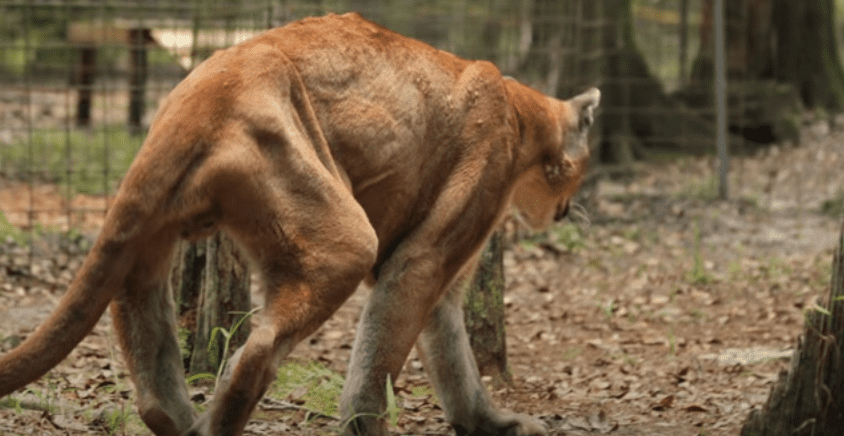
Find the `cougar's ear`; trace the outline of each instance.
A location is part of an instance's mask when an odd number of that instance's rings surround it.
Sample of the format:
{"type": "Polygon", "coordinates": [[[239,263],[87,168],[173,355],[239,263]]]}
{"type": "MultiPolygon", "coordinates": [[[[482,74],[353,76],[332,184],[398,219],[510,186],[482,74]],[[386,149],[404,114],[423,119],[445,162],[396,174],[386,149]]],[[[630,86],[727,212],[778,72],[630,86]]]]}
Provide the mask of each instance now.
{"type": "Polygon", "coordinates": [[[578,117],[578,127],[581,131],[590,127],[594,121],[594,112],[600,102],[601,92],[596,88],[591,88],[583,93],[572,98],[568,101],[576,112],[578,117]]]}

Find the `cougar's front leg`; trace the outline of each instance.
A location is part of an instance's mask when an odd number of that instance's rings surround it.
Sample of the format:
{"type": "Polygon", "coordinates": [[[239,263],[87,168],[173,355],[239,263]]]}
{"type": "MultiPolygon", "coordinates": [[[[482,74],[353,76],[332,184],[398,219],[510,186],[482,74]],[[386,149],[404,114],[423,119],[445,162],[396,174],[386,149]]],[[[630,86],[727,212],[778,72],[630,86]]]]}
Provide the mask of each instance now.
{"type": "Polygon", "coordinates": [[[426,322],[427,315],[439,296],[441,287],[442,271],[437,262],[438,258],[433,252],[419,253],[414,257],[395,254],[382,268],[382,273],[361,316],[352,351],[351,360],[340,402],[344,435],[380,436],[389,434],[385,420],[387,377],[395,382],[410,350],[426,322]]]}
{"type": "Polygon", "coordinates": [[[542,423],[528,416],[499,412],[493,406],[486,390],[482,384],[476,362],[472,353],[465,328],[462,306],[462,288],[463,280],[457,280],[449,291],[433,310],[428,324],[423,331],[418,342],[418,346],[422,354],[426,370],[434,385],[441,403],[458,436],[470,435],[475,436],[529,436],[546,435],[546,428],[542,423]]]}

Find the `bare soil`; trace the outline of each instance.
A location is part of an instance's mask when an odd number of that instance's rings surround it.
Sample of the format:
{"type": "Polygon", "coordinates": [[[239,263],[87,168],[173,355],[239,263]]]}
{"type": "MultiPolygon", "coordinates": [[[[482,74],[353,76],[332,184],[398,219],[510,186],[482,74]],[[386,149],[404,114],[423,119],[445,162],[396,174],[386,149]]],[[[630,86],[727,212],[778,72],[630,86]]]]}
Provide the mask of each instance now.
{"type": "MultiPolygon", "coordinates": [[[[828,294],[832,252],[840,218],[819,212],[836,205],[844,188],[844,133],[819,123],[807,127],[798,146],[771,147],[732,161],[730,201],[714,200],[714,162],[706,157],[642,164],[621,176],[600,176],[581,198],[589,217],[525,239],[510,226],[513,243],[505,254],[507,335],[512,384],[489,387],[501,407],[541,417],[555,435],[615,434],[620,435],[736,435],[750,410],[762,405],[802,331],[803,314],[828,294]]],[[[0,408],[0,435],[149,434],[133,410],[135,394],[120,358],[106,315],[83,343],[51,373],[16,395],[22,406],[0,408]]],[[[35,328],[55,306],[84,255],[84,238],[71,242],[41,238],[29,250],[10,243],[0,246],[0,351],[6,351],[35,328]]],[[[395,388],[401,409],[395,434],[449,434],[450,430],[428,386],[421,363],[413,352],[395,388]]],[[[345,372],[358,315],[368,291],[361,289],[318,332],[298,346],[291,359],[320,362],[337,371],[345,372]]],[[[246,430],[249,435],[282,434],[297,435],[330,434],[338,423],[330,418],[313,418],[293,394],[282,400],[262,403],[246,430]]],[[[43,195],[52,188],[6,183],[0,186],[0,211],[20,210],[20,203],[53,199],[66,207],[60,195],[43,195]]],[[[209,398],[207,385],[190,388],[199,403],[209,398]]],[[[95,216],[77,218],[89,228],[101,221],[95,216]]]]}

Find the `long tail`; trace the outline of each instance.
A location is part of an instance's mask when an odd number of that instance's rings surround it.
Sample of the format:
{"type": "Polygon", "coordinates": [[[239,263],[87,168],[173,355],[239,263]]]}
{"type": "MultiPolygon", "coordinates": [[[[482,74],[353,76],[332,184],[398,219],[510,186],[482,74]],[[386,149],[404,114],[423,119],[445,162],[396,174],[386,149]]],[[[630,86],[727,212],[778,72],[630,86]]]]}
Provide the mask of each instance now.
{"type": "Polygon", "coordinates": [[[101,237],[93,247],[79,273],[58,306],[44,323],[20,345],[8,353],[0,357],[0,397],[5,396],[40,377],[63,360],[70,352],[91,330],[97,322],[113,297],[121,288],[123,280],[134,262],[126,257],[133,255],[125,243],[108,242],[101,237]]]}
{"type": "MultiPolygon", "coordinates": [[[[156,214],[160,204],[172,195],[183,173],[173,170],[173,166],[157,165],[149,161],[152,147],[145,144],[128,173],[107,215],[104,227],[82,266],[59,305],[45,322],[20,345],[0,358],[0,397],[5,396],[40,377],[63,360],[72,350],[92,329],[116,294],[122,290],[127,276],[135,265],[140,252],[149,241],[144,239],[152,235],[161,223],[156,214]],[[146,160],[141,165],[137,165],[139,160],[146,160]]],[[[166,159],[172,157],[163,153],[159,158],[166,159]]]]}

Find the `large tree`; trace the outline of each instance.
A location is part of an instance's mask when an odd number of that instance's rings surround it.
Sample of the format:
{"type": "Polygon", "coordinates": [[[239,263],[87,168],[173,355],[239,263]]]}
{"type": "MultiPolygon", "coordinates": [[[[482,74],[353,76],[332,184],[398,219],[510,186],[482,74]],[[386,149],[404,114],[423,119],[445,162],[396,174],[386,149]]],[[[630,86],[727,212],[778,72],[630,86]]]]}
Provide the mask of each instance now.
{"type": "MultiPolygon", "coordinates": [[[[739,135],[756,142],[773,141],[796,136],[799,106],[837,111],[844,108],[844,74],[839,60],[833,20],[834,0],[725,0],[727,24],[727,59],[729,79],[730,126],[734,141],[739,135]]],[[[579,19],[591,19],[595,8],[599,8],[605,22],[602,40],[605,61],[602,82],[605,98],[603,105],[600,156],[605,161],[628,161],[646,152],[649,147],[681,147],[698,152],[710,151],[713,136],[714,76],[714,0],[704,0],[701,5],[700,47],[688,80],[681,80],[685,87],[674,93],[666,93],[662,84],[651,72],[636,39],[632,0],[569,0],[581,3],[579,19]]],[[[588,47],[573,47],[587,54],[588,47]]]]}
{"type": "MultiPolygon", "coordinates": [[[[844,109],[844,73],[839,56],[835,31],[833,0],[731,0],[726,2],[728,59],[728,71],[731,78],[738,80],[770,80],[795,86],[802,101],[808,108],[822,108],[833,111],[844,109]]],[[[713,41],[712,11],[714,0],[705,0],[702,6],[701,47],[692,72],[692,79],[702,83],[712,79],[713,41]]]]}

